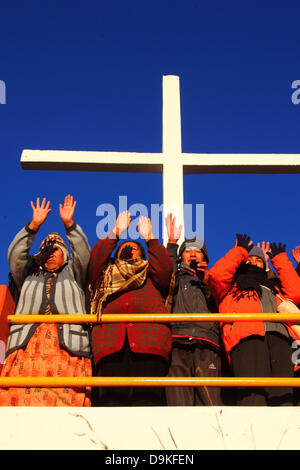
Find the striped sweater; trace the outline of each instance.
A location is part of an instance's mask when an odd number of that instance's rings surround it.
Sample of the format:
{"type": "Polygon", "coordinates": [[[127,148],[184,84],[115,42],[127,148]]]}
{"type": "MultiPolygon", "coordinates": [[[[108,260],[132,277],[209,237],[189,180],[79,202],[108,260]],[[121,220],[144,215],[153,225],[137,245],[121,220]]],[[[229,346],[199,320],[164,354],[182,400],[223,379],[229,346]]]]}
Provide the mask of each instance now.
{"type": "MultiPolygon", "coordinates": [[[[20,292],[19,299],[15,311],[15,315],[28,314],[44,314],[50,311],[54,314],[87,314],[85,306],[85,291],[87,279],[87,271],[90,255],[90,249],[87,238],[79,225],[75,224],[65,231],[71,248],[71,256],[67,263],[54,273],[49,272],[42,269],[33,271],[34,262],[29,254],[30,249],[37,232],[30,230],[28,226],[24,227],[15,237],[8,249],[8,261],[13,278],[20,292]],[[51,284],[50,294],[48,297],[46,290],[47,282],[51,277],[51,284]]],[[[60,346],[73,354],[90,357],[90,347],[89,332],[86,325],[74,324],[58,324],[57,327],[60,346]]],[[[25,347],[39,324],[11,325],[6,355],[21,347],[25,347]]]]}

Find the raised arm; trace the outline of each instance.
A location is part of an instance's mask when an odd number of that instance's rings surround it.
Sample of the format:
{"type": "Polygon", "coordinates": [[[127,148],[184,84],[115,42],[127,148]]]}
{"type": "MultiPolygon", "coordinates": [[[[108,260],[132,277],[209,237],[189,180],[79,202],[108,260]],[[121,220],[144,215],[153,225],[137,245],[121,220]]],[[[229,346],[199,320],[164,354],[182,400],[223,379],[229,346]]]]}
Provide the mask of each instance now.
{"type": "Polygon", "coordinates": [[[75,279],[80,286],[85,290],[87,279],[87,272],[90,256],[90,247],[86,236],[81,228],[74,220],[74,215],[76,204],[72,195],[67,195],[64,200],[64,204],[59,204],[59,211],[60,217],[64,224],[66,230],[66,234],[70,245],[71,253],[70,265],[73,270],[75,279]]]}
{"type": "Polygon", "coordinates": [[[289,259],[285,251],[285,245],[281,244],[271,243],[270,245],[271,249],[270,256],[272,263],[278,274],[280,281],[281,281],[282,291],[288,299],[292,300],[296,305],[300,303],[300,278],[294,268],[292,263],[289,259]]]}
{"type": "Polygon", "coordinates": [[[174,272],[176,273],[178,269],[178,246],[177,242],[180,237],[182,228],[182,225],[179,225],[179,227],[177,227],[176,222],[176,217],[174,217],[172,213],[169,213],[165,219],[166,226],[168,237],[167,250],[172,260],[174,272]]]}
{"type": "Polygon", "coordinates": [[[33,211],[32,218],[31,222],[28,225],[29,229],[33,230],[33,231],[37,232],[43,223],[44,223],[52,209],[50,209],[50,201],[46,201],[46,198],[43,198],[42,203],[40,203],[40,198],[37,198],[36,202],[36,206],[34,206],[33,202],[30,203],[33,211]]]}
{"type": "Polygon", "coordinates": [[[154,285],[161,293],[164,297],[168,295],[171,278],[173,271],[173,264],[167,250],[154,236],[152,232],[152,228],[150,219],[146,217],[140,217],[138,226],[139,232],[146,242],[148,248],[149,264],[150,277],[154,285]]]}
{"type": "Polygon", "coordinates": [[[74,222],[72,226],[66,229],[66,235],[70,244],[71,254],[70,264],[73,270],[75,279],[82,288],[85,289],[87,281],[87,274],[89,263],[91,250],[89,245],[88,240],[85,234],[80,226],[74,222]]]}
{"type": "Polygon", "coordinates": [[[128,211],[124,211],[119,214],[115,225],[113,229],[105,238],[99,239],[93,248],[91,254],[90,258],[90,262],[88,270],[88,275],[89,281],[93,287],[95,287],[100,276],[108,264],[109,259],[112,253],[116,247],[119,239],[122,233],[127,230],[130,224],[131,220],[131,216],[128,211]]]}
{"type": "Polygon", "coordinates": [[[237,234],[236,246],[230,250],[224,257],[217,261],[213,267],[209,270],[208,277],[208,284],[212,294],[216,302],[219,303],[234,283],[234,278],[236,271],[242,262],[245,262],[248,258],[248,254],[251,247],[252,243],[247,235],[243,235],[237,234]]]}
{"type": "Polygon", "coordinates": [[[33,212],[31,221],[20,231],[17,234],[10,245],[8,251],[8,263],[14,280],[19,289],[21,287],[26,273],[25,269],[27,266],[30,259],[29,252],[37,232],[46,219],[48,215],[51,211],[50,206],[50,201],[47,202],[45,197],[40,204],[40,198],[37,198],[35,206],[31,200],[30,204],[33,212]]]}
{"type": "Polygon", "coordinates": [[[59,211],[60,217],[64,224],[66,229],[67,229],[73,226],[75,222],[74,221],[74,214],[76,205],[76,201],[73,200],[73,196],[69,194],[69,195],[66,196],[64,200],[64,204],[59,204],[59,211]]]}
{"type": "Polygon", "coordinates": [[[296,269],[297,274],[300,276],[300,246],[296,246],[292,251],[292,253],[293,257],[297,264],[296,269]]]}

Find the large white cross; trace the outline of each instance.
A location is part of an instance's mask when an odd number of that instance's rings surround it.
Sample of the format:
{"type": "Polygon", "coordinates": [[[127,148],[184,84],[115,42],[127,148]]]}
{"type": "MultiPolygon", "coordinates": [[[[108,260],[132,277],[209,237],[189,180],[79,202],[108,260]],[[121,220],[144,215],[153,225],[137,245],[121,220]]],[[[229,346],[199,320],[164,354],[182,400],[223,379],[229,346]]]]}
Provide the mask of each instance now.
{"type": "MultiPolygon", "coordinates": [[[[23,150],[21,157],[21,164],[23,169],[56,170],[68,170],[120,172],[142,172],[163,173],[163,219],[169,211],[175,212],[177,223],[183,223],[184,194],[183,189],[183,174],[218,173],[300,173],[300,154],[200,154],[182,153],[181,134],[180,91],[178,76],[163,76],[163,134],[162,153],[107,152],[35,150],[23,150]]],[[[166,244],[167,238],[164,222],[163,239],[166,244]]],[[[179,244],[185,236],[183,231],[179,244]]]]}

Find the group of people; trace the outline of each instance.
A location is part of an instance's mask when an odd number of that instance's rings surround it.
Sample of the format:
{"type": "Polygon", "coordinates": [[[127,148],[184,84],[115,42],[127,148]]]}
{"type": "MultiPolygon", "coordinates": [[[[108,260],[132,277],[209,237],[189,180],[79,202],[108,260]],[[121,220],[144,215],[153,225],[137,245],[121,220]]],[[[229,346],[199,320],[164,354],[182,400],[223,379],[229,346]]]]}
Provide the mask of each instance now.
{"type": "MultiPolygon", "coordinates": [[[[204,241],[198,238],[188,239],[178,246],[182,230],[171,213],[165,218],[169,241],[166,248],[153,236],[150,218],[140,216],[138,230],[147,248],[137,241],[122,240],[122,234],[130,227],[131,217],[128,211],[121,212],[111,233],[98,240],[91,251],[87,237],[74,218],[76,203],[70,194],[59,207],[59,214],[64,226],[70,249],[58,232],[50,233],[41,243],[37,254],[29,255],[30,249],[39,230],[51,211],[49,201],[37,199],[36,203],[31,202],[32,220],[18,232],[9,247],[8,258],[12,281],[17,293],[15,315],[95,314],[99,321],[95,323],[55,323],[47,322],[16,324],[11,326],[7,346],[6,359],[1,372],[2,377],[186,377],[294,377],[298,370],[292,359],[292,343],[299,338],[297,323],[258,320],[216,321],[179,321],[175,322],[147,321],[101,321],[102,315],[120,314],[225,313],[235,314],[276,313],[287,300],[296,310],[300,300],[300,247],[294,248],[293,255],[297,263],[296,270],[288,258],[283,243],[259,243],[255,246],[247,234],[237,234],[234,247],[209,269],[209,254],[204,241]]],[[[8,387],[0,389],[0,406],[160,406],[283,405],[292,406],[300,403],[296,387],[266,387],[168,386],[115,386],[88,387],[8,387]]]]}

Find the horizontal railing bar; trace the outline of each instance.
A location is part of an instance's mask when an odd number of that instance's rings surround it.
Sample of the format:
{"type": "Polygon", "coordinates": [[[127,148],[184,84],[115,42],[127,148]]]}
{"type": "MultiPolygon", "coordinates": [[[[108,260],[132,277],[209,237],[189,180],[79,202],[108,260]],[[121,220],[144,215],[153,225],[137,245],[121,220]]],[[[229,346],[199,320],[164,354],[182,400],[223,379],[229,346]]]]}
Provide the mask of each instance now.
{"type": "Polygon", "coordinates": [[[228,387],[239,386],[262,387],[300,387],[300,378],[280,377],[224,377],[209,378],[203,377],[199,378],[173,377],[172,378],[166,377],[0,377],[0,387],[98,387],[115,387],[140,386],[147,387],[160,386],[158,387],[175,386],[211,386],[228,387]]]}
{"type": "Polygon", "coordinates": [[[47,323],[96,323],[133,322],[187,322],[191,321],[204,322],[210,321],[217,322],[248,321],[287,321],[300,322],[300,317],[299,313],[239,313],[229,314],[216,313],[218,314],[209,313],[179,314],[181,313],[171,314],[102,314],[100,321],[98,315],[82,314],[69,314],[47,315],[8,315],[8,320],[9,324],[47,323]]]}

